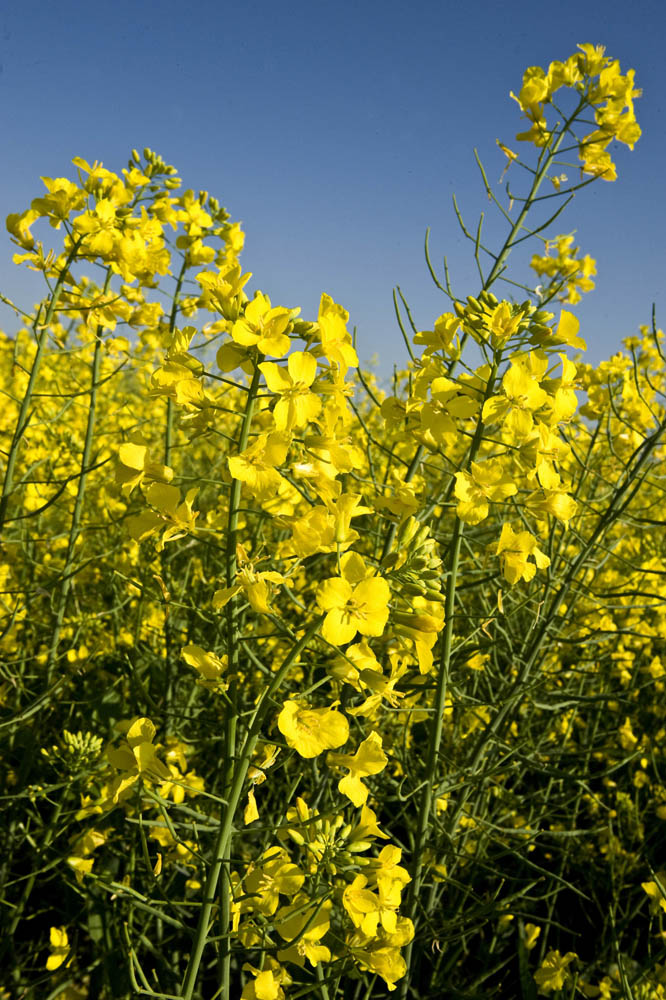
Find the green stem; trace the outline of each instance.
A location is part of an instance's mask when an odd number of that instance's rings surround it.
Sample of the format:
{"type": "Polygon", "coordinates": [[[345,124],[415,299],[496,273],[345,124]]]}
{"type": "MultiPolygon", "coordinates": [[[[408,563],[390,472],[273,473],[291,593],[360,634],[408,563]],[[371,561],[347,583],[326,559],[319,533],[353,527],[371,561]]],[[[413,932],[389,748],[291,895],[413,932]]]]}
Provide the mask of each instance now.
{"type": "MultiPolygon", "coordinates": [[[[12,943],[14,933],[17,928],[40,873],[39,869],[33,863],[33,870],[24,887],[20,900],[15,908],[3,946],[6,947],[12,943]]],[[[55,806],[44,835],[41,846],[41,853],[45,854],[55,836],[57,824],[69,794],[69,787],[66,786],[55,806]]]]}
{"type": "MultiPolygon", "coordinates": [[[[228,855],[234,819],[242,795],[244,783],[254,750],[273,696],[302,651],[317,633],[324,618],[322,614],[313,622],[279,667],[270,683],[263,693],[253,715],[239,758],[228,800],[214,849],[214,855],[204,889],[204,894],[190,959],[181,990],[181,1000],[191,1000],[208,935],[220,874],[224,864],[227,872],[227,880],[230,885],[229,859],[228,855]]],[[[230,1000],[228,979],[219,993],[221,1000],[230,1000]]],[[[224,930],[225,935],[229,934],[227,926],[224,930]]]]}
{"type": "MultiPolygon", "coordinates": [[[[456,516],[450,546],[450,557],[445,599],[445,622],[435,695],[434,718],[430,729],[425,782],[422,789],[414,848],[412,875],[407,898],[406,915],[415,920],[417,902],[419,898],[423,877],[423,856],[427,839],[435,779],[443,730],[443,721],[450,666],[459,562],[464,529],[464,522],[456,516]]],[[[483,420],[480,415],[469,451],[466,464],[467,469],[474,460],[483,440],[483,420]]],[[[486,384],[483,402],[491,397],[502,356],[498,350],[486,384]]],[[[406,997],[409,989],[410,967],[414,940],[408,945],[405,957],[408,970],[401,986],[401,997],[406,997]]]]}
{"type": "MultiPolygon", "coordinates": [[[[72,517],[64,566],[62,572],[58,603],[46,671],[47,687],[50,683],[56,657],[68,598],[74,574],[74,551],[79,536],[83,506],[92,451],[96,415],[97,393],[101,367],[102,345],[99,325],[95,330],[95,345],[91,373],[90,396],[85,437],[76,497],[72,517]]],[[[112,273],[109,267],[102,294],[107,293],[112,273]]]]}
{"type": "MultiPolygon", "coordinates": [[[[164,686],[165,697],[163,703],[167,706],[172,705],[173,685],[172,631],[167,606],[164,625],[165,665],[166,682],[164,686]]],[[[170,467],[173,441],[174,407],[172,398],[167,398],[166,405],[165,437],[164,444],[164,464],[170,467]]],[[[181,265],[173,295],[169,324],[169,333],[172,338],[175,330],[180,293],[188,265],[187,256],[185,256],[181,265]]],[[[162,577],[166,590],[170,592],[170,579],[169,566],[166,555],[163,549],[160,558],[162,577]]],[[[171,714],[167,712],[166,733],[170,733],[171,721],[171,714]]]]}
{"type": "MultiPolygon", "coordinates": [[[[234,598],[226,605],[228,670],[230,677],[229,698],[230,706],[225,715],[225,767],[224,794],[226,796],[233,782],[237,732],[238,710],[237,672],[239,651],[238,638],[237,603],[234,598]]],[[[242,481],[233,478],[230,491],[226,553],[226,587],[233,586],[237,571],[237,544],[239,511],[242,489],[242,481]]],[[[220,933],[221,943],[219,961],[220,981],[227,994],[229,989],[231,952],[228,931],[231,920],[230,880],[226,879],[228,884],[221,887],[220,910],[220,933]]],[[[248,444],[256,397],[261,374],[258,366],[263,357],[258,356],[246,401],[246,407],[237,446],[239,454],[243,452],[248,444]]]]}
{"type": "MultiPolygon", "coordinates": [[[[573,113],[563,124],[560,134],[551,147],[541,166],[535,174],[533,182],[522,208],[515,221],[491,269],[482,285],[482,291],[488,291],[502,273],[505,263],[515,244],[516,239],[523,227],[524,222],[536,199],[539,190],[565,137],[574,121],[585,105],[585,101],[581,100],[573,113]]],[[[461,337],[460,346],[460,357],[470,333],[466,330],[461,337]]],[[[451,375],[458,359],[453,359],[447,374],[451,375]]]]}
{"type": "Polygon", "coordinates": [[[6,520],[8,504],[14,485],[14,476],[19,447],[28,425],[30,417],[29,412],[36,383],[40,369],[51,323],[71,265],[75,259],[81,244],[81,239],[75,242],[59,275],[42,322],[40,324],[41,306],[38,311],[33,324],[33,332],[37,339],[37,347],[25,393],[22,400],[16,425],[7,456],[7,462],[0,503],[0,533],[3,528],[6,520]]]}

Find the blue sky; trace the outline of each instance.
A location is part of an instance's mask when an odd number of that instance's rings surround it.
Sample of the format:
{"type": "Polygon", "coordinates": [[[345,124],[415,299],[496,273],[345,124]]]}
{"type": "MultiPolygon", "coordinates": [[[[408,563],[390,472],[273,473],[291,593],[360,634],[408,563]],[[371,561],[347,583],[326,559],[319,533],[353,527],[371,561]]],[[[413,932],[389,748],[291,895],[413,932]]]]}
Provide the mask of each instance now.
{"type": "MultiPolygon", "coordinates": [[[[508,90],[518,91],[524,67],[566,58],[580,42],[602,43],[624,69],[633,67],[644,96],[636,105],[643,135],[633,151],[617,148],[618,180],[584,189],[558,223],[557,232],[577,231],[576,243],[598,261],[597,289],[577,307],[592,362],[605,357],[649,319],[653,301],[663,327],[666,131],[663,39],[666,20],[662,0],[583,5],[566,0],[544,7],[519,0],[511,3],[414,0],[409,6],[392,0],[247,2],[117,2],[107,5],[62,0],[57,4],[23,0],[5,5],[0,24],[0,126],[2,133],[0,215],[24,209],[43,190],[39,175],[67,176],[73,155],[100,160],[113,171],[124,167],[132,147],[150,146],[178,168],[186,186],[213,192],[248,233],[242,262],[254,275],[250,289],[261,288],[277,304],[301,308],[304,317],[313,318],[323,290],[349,309],[362,360],[376,354],[382,375],[405,362],[406,352],[393,314],[392,287],[400,284],[419,328],[429,328],[448,303],[432,284],[423,259],[424,230],[430,225],[433,261],[448,257],[454,289],[460,297],[479,291],[471,250],[459,231],[451,205],[453,192],[471,226],[485,210],[490,232],[498,235],[472,154],[476,146],[492,181],[498,180],[505,163],[495,138],[511,144],[522,123],[508,90]]],[[[4,231],[0,237],[0,290],[26,305],[39,297],[35,285],[11,263],[12,246],[4,231]]],[[[2,307],[0,322],[8,332],[16,320],[2,307]]]]}

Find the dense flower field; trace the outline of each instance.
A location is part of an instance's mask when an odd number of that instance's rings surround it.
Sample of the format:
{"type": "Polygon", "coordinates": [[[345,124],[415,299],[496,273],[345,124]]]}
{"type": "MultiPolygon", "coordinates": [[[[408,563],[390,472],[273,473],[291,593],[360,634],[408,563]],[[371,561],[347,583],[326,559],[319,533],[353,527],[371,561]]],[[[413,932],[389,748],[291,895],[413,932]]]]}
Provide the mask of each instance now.
{"type": "Polygon", "coordinates": [[[481,181],[507,228],[503,246],[488,247],[481,228],[458,218],[478,265],[479,286],[467,297],[425,256],[445,309],[428,330],[416,329],[406,300],[395,299],[410,361],[387,392],[360,365],[346,310],[323,293],[316,318],[244,291],[243,232],[212,195],[182,189],[175,169],[147,148],[118,173],[77,157],[70,177],[42,178],[45,190],[6,223],[17,247],[15,261],[44,275],[45,298],[30,312],[13,303],[15,331],[0,335],[0,753],[3,766],[1,998],[243,1000],[477,997],[666,997],[666,767],[665,372],[662,333],[653,322],[602,365],[588,366],[574,304],[594,287],[595,262],[559,230],[561,211],[590,184],[615,180],[615,143],[637,142],[634,75],[588,43],[564,61],[527,69],[515,99],[526,124],[506,154],[507,190],[481,181]],[[512,270],[511,252],[530,239],[532,276],[512,270]]]}

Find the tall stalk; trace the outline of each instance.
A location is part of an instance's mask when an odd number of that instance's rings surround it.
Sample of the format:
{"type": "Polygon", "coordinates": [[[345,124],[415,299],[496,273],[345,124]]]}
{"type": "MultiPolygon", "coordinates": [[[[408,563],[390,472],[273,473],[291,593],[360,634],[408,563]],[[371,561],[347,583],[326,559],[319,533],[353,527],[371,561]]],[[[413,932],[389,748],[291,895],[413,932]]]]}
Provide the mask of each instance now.
{"type": "Polygon", "coordinates": [[[31,368],[27,386],[20,406],[19,413],[7,454],[7,461],[0,500],[0,536],[6,522],[9,500],[13,491],[15,470],[19,449],[30,419],[30,408],[52,322],[69,270],[77,255],[82,238],[75,241],[63,267],[59,274],[46,308],[43,303],[38,310],[33,323],[32,330],[38,344],[31,368]]]}
{"type": "MultiPolygon", "coordinates": [[[[91,462],[96,414],[97,396],[100,374],[102,351],[102,341],[98,325],[94,335],[94,349],[91,372],[88,413],[76,495],[72,516],[64,564],[61,575],[55,618],[49,651],[46,672],[47,686],[49,685],[56,659],[68,598],[74,577],[75,547],[80,534],[82,513],[89,469],[91,462]]],[[[112,273],[109,267],[102,294],[107,293],[112,273]]]]}
{"type": "MultiPolygon", "coordinates": [[[[456,515],[449,547],[449,561],[445,594],[445,624],[441,642],[432,719],[429,732],[425,779],[421,789],[414,845],[411,875],[406,904],[405,914],[417,924],[417,911],[423,880],[424,855],[427,844],[443,729],[443,720],[450,668],[460,553],[465,524],[456,515]]],[[[522,208],[514,222],[485,280],[480,269],[483,291],[488,291],[499,277],[516,242],[559,148],[571,125],[583,106],[582,100],[573,114],[564,124],[557,138],[542,159],[522,208]]],[[[405,1000],[418,973],[418,962],[413,962],[414,940],[406,948],[405,957],[407,972],[400,985],[401,1000],[405,1000]]],[[[483,420],[480,416],[464,466],[469,469],[483,441],[483,420]]],[[[502,358],[501,352],[495,352],[492,368],[486,384],[482,405],[492,394],[502,358]]],[[[470,332],[465,331],[461,337],[460,350],[461,355],[470,332]]],[[[385,551],[390,551],[392,540],[389,532],[385,544],[385,551]]],[[[457,360],[453,359],[448,368],[449,376],[453,373],[457,360]]],[[[421,906],[426,916],[432,901],[432,895],[426,906],[421,906]]],[[[477,237],[477,255],[479,241],[477,237]]]]}

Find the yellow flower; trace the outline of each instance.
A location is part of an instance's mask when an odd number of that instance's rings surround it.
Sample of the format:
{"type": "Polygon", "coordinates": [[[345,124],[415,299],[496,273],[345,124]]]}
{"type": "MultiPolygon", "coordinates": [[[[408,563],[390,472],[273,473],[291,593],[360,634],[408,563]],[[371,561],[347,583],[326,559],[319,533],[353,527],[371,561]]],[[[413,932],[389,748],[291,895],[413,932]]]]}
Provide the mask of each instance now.
{"type": "Polygon", "coordinates": [[[281,357],[289,351],[290,339],[286,332],[293,318],[301,310],[292,310],[282,307],[271,308],[270,299],[258,290],[252,301],[247,304],[243,317],[238,319],[233,325],[231,332],[234,341],[243,346],[256,346],[262,354],[281,357]]]}
{"type": "Polygon", "coordinates": [[[544,70],[536,65],[526,69],[523,76],[523,84],[518,96],[510,94],[518,103],[522,111],[526,112],[530,117],[535,118],[539,117],[541,113],[541,105],[550,99],[549,80],[544,70]]]}
{"type": "Polygon", "coordinates": [[[377,895],[367,888],[368,880],[364,875],[359,874],[344,890],[342,898],[343,905],[355,926],[365,935],[370,938],[375,936],[379,922],[380,910],[380,903],[377,895]]]}
{"type": "Polygon", "coordinates": [[[259,818],[259,814],[256,802],[255,792],[251,788],[248,793],[248,801],[244,811],[244,825],[248,825],[259,818]]]}
{"type": "Polygon", "coordinates": [[[53,971],[57,969],[65,963],[70,951],[67,933],[65,927],[52,927],[50,929],[50,946],[51,953],[48,958],[45,966],[48,971],[53,971]]]}
{"type": "Polygon", "coordinates": [[[545,390],[540,387],[539,382],[545,373],[548,365],[547,357],[533,353],[516,357],[502,378],[503,395],[490,397],[483,405],[482,415],[484,423],[501,423],[519,439],[527,438],[533,429],[533,413],[538,410],[546,403],[548,396],[545,390]]]}
{"type": "Polygon", "coordinates": [[[356,807],[360,807],[366,802],[368,795],[368,788],[360,781],[363,777],[379,773],[386,766],[388,759],[382,748],[382,738],[377,732],[373,731],[368,738],[361,743],[354,755],[347,755],[329,752],[327,760],[329,764],[344,767],[349,770],[349,774],[340,780],[338,788],[341,793],[347,796],[356,807]]]}
{"type": "Polygon", "coordinates": [[[381,977],[386,982],[389,992],[396,989],[395,982],[404,976],[407,970],[405,962],[401,955],[398,947],[384,944],[377,939],[366,939],[363,935],[355,934],[347,941],[356,962],[361,968],[381,977]]]}
{"type": "Polygon", "coordinates": [[[122,493],[128,498],[133,489],[145,480],[169,483],[173,477],[173,470],[159,462],[151,459],[148,447],[138,443],[127,442],[120,446],[118,452],[118,464],[116,470],[116,483],[120,485],[122,493]]]}
{"type": "Polygon", "coordinates": [[[186,663],[197,671],[204,680],[209,681],[218,681],[226,670],[227,664],[227,657],[222,658],[218,657],[216,653],[206,651],[202,648],[194,644],[189,644],[181,648],[181,654],[186,663]]]}
{"type": "Polygon", "coordinates": [[[481,463],[472,462],[469,472],[463,471],[456,474],[455,495],[459,502],[456,512],[460,519],[471,524],[478,524],[489,515],[489,502],[499,502],[517,493],[517,486],[510,480],[503,463],[499,460],[492,459],[481,463]]]}
{"type": "Polygon", "coordinates": [[[242,273],[240,265],[236,260],[223,263],[218,272],[204,271],[196,275],[196,281],[201,285],[201,306],[212,311],[217,311],[228,320],[236,320],[244,298],[243,287],[251,277],[251,273],[242,273]]]}
{"type": "Polygon", "coordinates": [[[273,412],[276,428],[280,431],[290,431],[292,427],[303,428],[320,413],[322,405],[321,399],[309,390],[316,376],[316,358],[307,352],[295,352],[289,356],[286,370],[273,362],[264,362],[259,365],[270,391],[280,395],[273,412]]]}
{"type": "Polygon", "coordinates": [[[345,324],[349,321],[349,314],[343,307],[337,304],[326,294],[322,294],[318,316],[318,325],[324,355],[339,366],[342,375],[344,376],[349,367],[358,367],[358,358],[345,324]]]}
{"type": "Polygon", "coordinates": [[[510,525],[505,522],[498,542],[496,552],[500,559],[501,569],[506,580],[512,585],[522,579],[529,581],[534,577],[537,569],[547,568],[550,564],[550,558],[538,548],[536,540],[528,531],[514,532],[510,525]],[[534,557],[534,562],[529,562],[530,557],[534,557]]]}
{"type": "Polygon", "coordinates": [[[164,763],[158,759],[156,750],[152,743],[156,733],[155,727],[149,718],[138,718],[130,725],[126,734],[126,741],[120,747],[107,749],[107,757],[112,766],[122,771],[130,772],[127,777],[115,780],[113,801],[117,802],[121,794],[138,780],[141,775],[151,781],[165,781],[171,777],[171,773],[164,763]]]}
{"type": "Polygon", "coordinates": [[[193,531],[198,512],[192,512],[192,505],[198,492],[197,486],[187,492],[185,500],[181,500],[181,493],[179,488],[164,483],[154,482],[146,492],[146,500],[156,509],[147,511],[127,519],[131,537],[139,541],[151,535],[160,528],[165,528],[161,538],[156,545],[157,551],[162,551],[164,544],[168,541],[180,538],[193,531]]]}
{"type": "Polygon", "coordinates": [[[231,456],[227,459],[229,470],[233,478],[237,479],[244,483],[257,499],[264,500],[276,494],[283,480],[276,467],[284,462],[288,451],[290,439],[289,435],[277,431],[270,434],[262,434],[240,455],[231,456]]]}
{"type": "Polygon", "coordinates": [[[541,927],[532,923],[525,923],[524,928],[525,948],[529,951],[534,948],[541,933],[541,927]]]}
{"type": "Polygon", "coordinates": [[[341,713],[329,708],[309,709],[292,700],[287,700],[278,718],[278,728],[285,738],[286,742],[304,758],[314,758],[327,749],[334,749],[344,744],[348,737],[349,729],[346,717],[341,713]]]}
{"type": "Polygon", "coordinates": [[[251,868],[245,879],[246,892],[255,898],[247,901],[244,905],[250,910],[257,910],[266,916],[271,916],[277,910],[280,893],[292,897],[303,885],[305,877],[298,867],[290,861],[286,851],[282,848],[272,847],[265,852],[255,867],[251,868]]]}
{"type": "Polygon", "coordinates": [[[285,968],[280,965],[277,961],[269,956],[265,956],[262,970],[247,963],[242,966],[243,970],[251,972],[255,978],[246,983],[241,994],[241,1000],[284,1000],[285,994],[282,985],[290,985],[292,981],[285,968]]]}
{"type": "Polygon", "coordinates": [[[389,613],[390,590],[387,581],[380,577],[367,577],[362,559],[356,553],[347,553],[341,561],[343,576],[330,578],[322,582],[317,591],[317,602],[322,611],[327,612],[322,628],[322,636],[331,644],[340,645],[350,642],[358,632],[367,636],[378,636],[383,633],[389,613]]]}
{"type": "Polygon", "coordinates": [[[657,914],[660,910],[666,913],[666,873],[662,871],[656,873],[655,880],[641,883],[641,886],[650,899],[650,911],[652,915],[657,914]]]}
{"type": "Polygon", "coordinates": [[[571,979],[571,975],[568,970],[569,964],[577,958],[576,953],[569,952],[563,957],[558,950],[550,950],[546,956],[541,966],[534,974],[534,978],[539,988],[538,993],[546,995],[561,989],[568,985],[571,979]]]}
{"type": "Polygon", "coordinates": [[[329,501],[327,505],[329,510],[334,515],[335,531],[335,544],[343,545],[349,542],[353,537],[358,539],[358,534],[351,527],[351,519],[372,512],[371,508],[361,505],[361,496],[356,494],[348,494],[344,493],[336,500],[329,501]]]}
{"type": "Polygon", "coordinates": [[[286,948],[277,952],[278,961],[290,961],[302,967],[306,958],[314,968],[321,961],[330,961],[331,953],[329,948],[318,943],[329,930],[332,905],[331,900],[325,900],[317,910],[314,906],[304,908],[305,899],[299,897],[294,903],[281,909],[276,916],[275,926],[278,932],[290,945],[286,948]]]}

